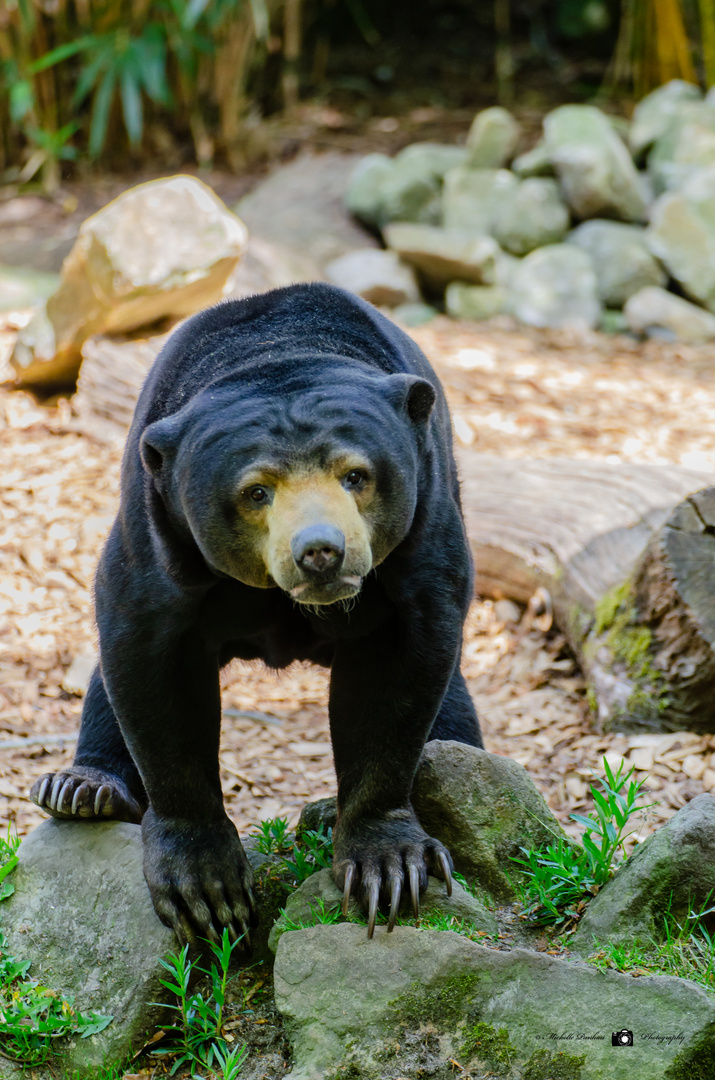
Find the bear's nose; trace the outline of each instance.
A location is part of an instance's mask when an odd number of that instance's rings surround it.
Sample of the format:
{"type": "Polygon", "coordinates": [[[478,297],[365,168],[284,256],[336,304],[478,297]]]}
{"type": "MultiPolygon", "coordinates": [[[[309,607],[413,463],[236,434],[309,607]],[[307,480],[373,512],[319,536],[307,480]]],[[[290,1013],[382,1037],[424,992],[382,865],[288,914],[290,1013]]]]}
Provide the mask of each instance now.
{"type": "Polygon", "coordinates": [[[292,538],[291,545],[292,555],[297,566],[305,572],[322,575],[337,571],[342,563],[345,551],[345,536],[337,527],[327,524],[321,524],[304,528],[292,538]]]}

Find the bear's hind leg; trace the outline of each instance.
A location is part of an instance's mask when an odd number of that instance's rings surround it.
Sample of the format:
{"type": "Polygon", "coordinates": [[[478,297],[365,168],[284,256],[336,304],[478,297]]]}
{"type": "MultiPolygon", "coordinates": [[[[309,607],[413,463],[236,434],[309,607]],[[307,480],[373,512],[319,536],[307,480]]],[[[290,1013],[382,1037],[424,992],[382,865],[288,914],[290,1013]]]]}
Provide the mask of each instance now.
{"type": "Polygon", "coordinates": [[[46,773],[36,781],[30,793],[31,800],[53,817],[66,820],[99,820],[114,819],[137,823],[141,822],[147,802],[144,786],[124,740],[115,715],[107,698],[100,671],[98,666],[93,673],[85,700],[78,743],[73,766],[55,773],[46,773]]]}
{"type": "Polygon", "coordinates": [[[475,707],[458,664],[451,679],[429,734],[427,741],[438,740],[454,740],[483,749],[483,741],[475,707]]]}

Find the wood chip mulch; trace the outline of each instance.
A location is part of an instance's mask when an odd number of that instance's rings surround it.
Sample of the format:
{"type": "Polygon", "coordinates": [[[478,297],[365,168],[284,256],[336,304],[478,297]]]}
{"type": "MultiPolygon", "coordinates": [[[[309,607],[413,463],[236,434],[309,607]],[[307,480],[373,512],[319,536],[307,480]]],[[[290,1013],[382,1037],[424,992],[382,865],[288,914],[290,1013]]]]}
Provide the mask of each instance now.
{"type": "MultiPolygon", "coordinates": [[[[23,835],[44,817],[25,797],[36,776],[70,763],[82,704],[80,688],[97,649],[90,592],[96,562],[117,505],[120,446],[78,433],[70,400],[43,405],[6,383],[0,390],[0,819],[14,822],[23,835]]],[[[440,319],[412,332],[441,375],[452,407],[456,439],[479,450],[512,458],[553,456],[684,464],[715,476],[715,354],[711,347],[688,347],[587,334],[528,331],[501,320],[479,327],[440,319]]],[[[559,819],[577,834],[567,815],[591,810],[588,786],[604,755],[615,764],[625,755],[658,805],[646,813],[639,830],[641,839],[702,790],[715,791],[715,738],[685,732],[652,736],[598,733],[585,703],[583,682],[558,629],[542,632],[509,603],[476,600],[466,629],[464,669],[479,709],[487,748],[523,763],[559,819]]],[[[304,802],[335,793],[327,717],[327,673],[298,664],[277,675],[256,664],[233,664],[222,676],[225,717],[221,751],[222,780],[228,811],[244,834],[262,818],[285,816],[294,824],[304,802]]],[[[6,362],[16,330],[25,314],[0,316],[0,380],[11,377],[6,362]]]]}

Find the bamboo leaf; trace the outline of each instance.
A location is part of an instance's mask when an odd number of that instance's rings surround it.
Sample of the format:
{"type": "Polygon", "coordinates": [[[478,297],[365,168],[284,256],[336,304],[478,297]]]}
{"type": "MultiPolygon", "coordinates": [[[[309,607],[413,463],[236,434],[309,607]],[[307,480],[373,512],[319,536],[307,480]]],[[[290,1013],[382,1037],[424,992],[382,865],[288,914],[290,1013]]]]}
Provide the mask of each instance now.
{"type": "Polygon", "coordinates": [[[89,147],[90,156],[95,159],[100,153],[104,146],[116,83],[116,69],[114,66],[106,71],[94,98],[90,130],[89,147]]]}
{"type": "Polygon", "coordinates": [[[87,35],[74,41],[65,43],[45,54],[37,60],[30,64],[28,69],[30,73],[35,74],[49,68],[78,53],[97,45],[97,37],[93,35],[87,35]]]}
{"type": "Polygon", "coordinates": [[[141,142],[143,131],[143,110],[140,86],[134,73],[129,66],[125,66],[121,72],[120,85],[120,93],[124,122],[131,147],[137,147],[141,142]]]}

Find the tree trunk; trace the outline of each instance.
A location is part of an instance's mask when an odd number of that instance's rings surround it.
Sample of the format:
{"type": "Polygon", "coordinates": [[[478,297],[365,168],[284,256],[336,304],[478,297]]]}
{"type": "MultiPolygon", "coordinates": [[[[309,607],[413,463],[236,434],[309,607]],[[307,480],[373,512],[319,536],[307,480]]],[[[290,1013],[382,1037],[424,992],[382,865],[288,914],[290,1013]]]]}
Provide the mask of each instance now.
{"type": "Polygon", "coordinates": [[[715,488],[704,488],[710,476],[675,466],[622,465],[589,461],[541,460],[502,460],[464,451],[459,455],[465,516],[476,563],[478,593],[490,597],[506,596],[525,603],[539,587],[547,591],[556,621],[566,634],[586,676],[590,702],[604,727],[622,729],[715,731],[715,488]]]}

